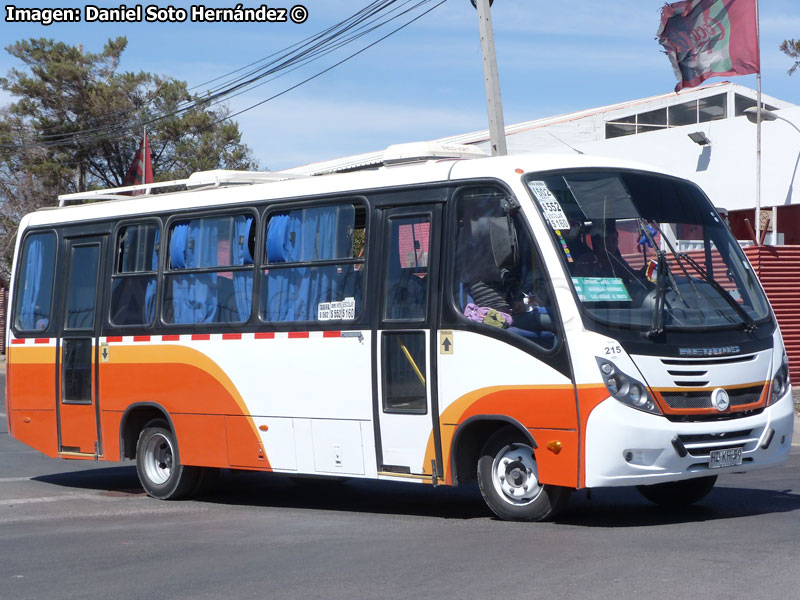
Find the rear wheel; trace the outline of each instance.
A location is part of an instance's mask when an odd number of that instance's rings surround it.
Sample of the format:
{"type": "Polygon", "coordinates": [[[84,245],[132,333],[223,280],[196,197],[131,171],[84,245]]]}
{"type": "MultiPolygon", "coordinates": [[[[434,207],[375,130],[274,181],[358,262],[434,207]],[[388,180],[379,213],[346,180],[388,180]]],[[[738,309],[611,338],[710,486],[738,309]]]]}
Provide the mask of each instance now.
{"type": "Polygon", "coordinates": [[[138,477],[145,491],[152,497],[164,500],[186,498],[197,491],[204,473],[201,468],[181,465],[178,458],[176,437],[165,422],[159,420],[148,423],[140,434],[137,445],[136,460],[138,477]]]}
{"type": "Polygon", "coordinates": [[[678,507],[690,505],[704,498],[713,488],[717,479],[717,475],[659,484],[637,486],[637,490],[648,500],[658,505],[668,507],[678,507]]]}
{"type": "Polygon", "coordinates": [[[567,488],[540,483],[538,476],[538,469],[534,451],[526,437],[515,427],[504,427],[489,438],[482,449],[477,471],[479,487],[486,503],[495,515],[505,520],[528,521],[540,521],[552,518],[567,504],[571,491],[567,488]]]}

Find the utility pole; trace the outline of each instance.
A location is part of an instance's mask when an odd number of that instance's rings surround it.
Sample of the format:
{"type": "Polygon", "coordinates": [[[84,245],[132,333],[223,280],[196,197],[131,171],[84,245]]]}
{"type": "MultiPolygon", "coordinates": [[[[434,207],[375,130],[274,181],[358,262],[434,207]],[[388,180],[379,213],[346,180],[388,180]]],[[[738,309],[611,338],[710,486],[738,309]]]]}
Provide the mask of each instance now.
{"type": "Polygon", "coordinates": [[[507,156],[507,149],[502,104],[496,58],[490,7],[490,0],[471,0],[472,4],[477,8],[482,52],[489,124],[490,142],[493,156],[507,156]]]}

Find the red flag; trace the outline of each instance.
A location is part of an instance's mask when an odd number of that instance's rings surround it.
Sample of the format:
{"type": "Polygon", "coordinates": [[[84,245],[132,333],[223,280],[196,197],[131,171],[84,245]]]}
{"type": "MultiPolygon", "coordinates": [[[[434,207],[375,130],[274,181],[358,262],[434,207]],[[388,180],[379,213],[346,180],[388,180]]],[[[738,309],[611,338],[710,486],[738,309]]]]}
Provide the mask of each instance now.
{"type": "Polygon", "coordinates": [[[659,43],[664,47],[679,81],[674,90],[678,91],[686,87],[694,87],[711,77],[750,74],[760,72],[760,63],[756,6],[757,0],[684,0],[663,6],[661,13],[661,24],[657,33],[659,43]]]}
{"type": "MultiPolygon", "coordinates": [[[[148,137],[145,131],[142,141],[133,161],[123,182],[122,186],[127,186],[153,183],[153,173],[149,143],[148,137]]],[[[137,195],[143,193],[143,191],[134,191],[131,195],[137,195]]]]}

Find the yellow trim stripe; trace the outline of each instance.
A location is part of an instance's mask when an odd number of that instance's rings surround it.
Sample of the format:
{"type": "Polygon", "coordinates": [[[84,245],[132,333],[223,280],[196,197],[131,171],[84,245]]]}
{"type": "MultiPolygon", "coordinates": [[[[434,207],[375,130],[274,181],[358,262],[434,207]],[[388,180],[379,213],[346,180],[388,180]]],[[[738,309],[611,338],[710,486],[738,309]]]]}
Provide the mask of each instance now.
{"type": "Polygon", "coordinates": [[[7,349],[7,365],[12,366],[16,364],[49,364],[54,366],[56,357],[55,346],[47,346],[35,347],[37,346],[25,347],[12,346],[7,349]]]}

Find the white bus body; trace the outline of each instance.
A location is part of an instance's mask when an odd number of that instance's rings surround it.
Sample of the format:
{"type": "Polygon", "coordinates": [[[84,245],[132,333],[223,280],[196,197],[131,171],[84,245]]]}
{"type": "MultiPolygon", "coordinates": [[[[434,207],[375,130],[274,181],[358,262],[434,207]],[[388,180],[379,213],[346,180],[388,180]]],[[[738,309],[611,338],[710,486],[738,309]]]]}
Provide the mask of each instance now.
{"type": "Polygon", "coordinates": [[[19,230],[8,316],[7,412],[11,435],[52,457],[116,461],[135,457],[142,485],[155,498],[179,498],[195,493],[212,469],[227,468],[455,485],[477,478],[488,505],[501,518],[535,520],[554,516],[574,489],[634,485],[658,504],[692,503],[710,490],[717,473],[762,468],[785,460],[792,441],[793,407],[783,344],[774,316],[748,262],[706,198],[693,184],[637,165],[583,156],[535,155],[469,160],[442,160],[322,177],[199,188],[39,211],[24,217],[19,230]],[[681,254],[675,250],[686,239],[702,250],[681,254]]]}

